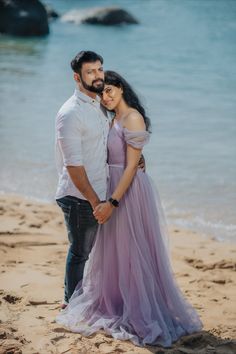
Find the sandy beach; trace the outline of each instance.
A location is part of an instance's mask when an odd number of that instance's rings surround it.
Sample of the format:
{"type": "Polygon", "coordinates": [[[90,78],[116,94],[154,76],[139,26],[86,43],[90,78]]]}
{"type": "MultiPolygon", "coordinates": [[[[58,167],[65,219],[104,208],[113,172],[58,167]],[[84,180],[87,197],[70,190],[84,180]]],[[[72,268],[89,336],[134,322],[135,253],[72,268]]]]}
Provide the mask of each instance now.
{"type": "Polygon", "coordinates": [[[0,354],[40,354],[59,353],[80,354],[104,353],[108,354],[129,353],[139,354],[158,353],[219,353],[224,354],[236,352],[236,332],[235,328],[236,318],[236,282],[235,269],[236,246],[228,243],[221,243],[210,238],[182,229],[170,228],[171,249],[173,269],[182,290],[190,301],[198,311],[204,324],[204,330],[193,335],[184,337],[170,348],[150,347],[143,348],[135,347],[132,343],[118,341],[101,332],[88,338],[83,337],[79,334],[71,333],[55,323],[55,317],[59,310],[59,306],[63,295],[63,285],[64,267],[67,248],[67,238],[62,215],[58,207],[52,204],[41,203],[15,196],[0,195],[0,212],[1,216],[0,231],[0,304],[1,308],[0,317],[0,354]]]}

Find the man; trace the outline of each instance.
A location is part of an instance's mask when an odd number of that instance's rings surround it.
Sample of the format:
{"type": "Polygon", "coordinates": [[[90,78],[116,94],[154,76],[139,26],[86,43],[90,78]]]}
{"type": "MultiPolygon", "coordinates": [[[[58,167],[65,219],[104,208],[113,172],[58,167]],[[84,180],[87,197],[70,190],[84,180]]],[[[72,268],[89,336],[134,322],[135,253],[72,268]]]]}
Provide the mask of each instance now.
{"type": "Polygon", "coordinates": [[[56,158],[59,177],[56,199],[64,214],[70,245],[67,256],[65,275],[65,288],[64,301],[60,308],[65,308],[78,282],[82,280],[85,264],[91,250],[98,225],[93,213],[96,206],[106,198],[107,166],[107,139],[109,127],[109,121],[107,115],[100,105],[100,99],[97,94],[103,91],[104,86],[103,57],[91,51],[81,51],[71,62],[76,88],[73,96],[62,106],[57,115],[56,122],[56,158]]]}
{"type": "MultiPolygon", "coordinates": [[[[64,214],[70,245],[67,256],[65,275],[65,287],[64,300],[60,308],[65,308],[78,282],[82,280],[85,263],[92,248],[98,225],[93,213],[96,208],[106,197],[107,175],[107,139],[109,128],[109,120],[106,113],[100,104],[100,97],[97,95],[102,93],[104,86],[103,57],[91,51],[81,51],[71,62],[76,88],[73,96],[65,102],[59,111],[56,118],[56,158],[59,177],[56,199],[64,214]]],[[[144,165],[141,161],[139,166],[143,169],[144,165]]],[[[110,203],[111,210],[115,207],[110,203]]]]}

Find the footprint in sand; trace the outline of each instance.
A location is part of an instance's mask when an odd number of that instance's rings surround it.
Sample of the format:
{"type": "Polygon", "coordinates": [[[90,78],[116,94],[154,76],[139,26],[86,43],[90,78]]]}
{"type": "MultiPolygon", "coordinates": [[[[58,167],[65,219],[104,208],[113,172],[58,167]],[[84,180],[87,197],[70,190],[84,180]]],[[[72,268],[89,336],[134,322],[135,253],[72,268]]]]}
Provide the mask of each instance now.
{"type": "MultiPolygon", "coordinates": [[[[57,327],[52,330],[52,331],[56,333],[71,333],[71,331],[64,328],[58,327],[57,327]]],[[[82,336],[79,334],[78,335],[81,339],[82,336]]],[[[55,323],[55,321],[51,322],[54,323],[55,323]]]]}
{"type": "Polygon", "coordinates": [[[235,354],[236,352],[236,341],[225,341],[224,343],[220,344],[216,347],[216,353],[219,354],[235,354]]]}
{"type": "Polygon", "coordinates": [[[51,343],[53,344],[63,339],[68,338],[68,335],[67,337],[64,333],[64,335],[58,336],[55,337],[50,339],[51,343]]]}
{"type": "Polygon", "coordinates": [[[229,269],[236,270],[236,262],[223,260],[210,264],[205,264],[201,259],[197,259],[186,257],[185,256],[184,260],[193,267],[197,269],[202,269],[203,271],[215,269],[229,269]]]}
{"type": "Polygon", "coordinates": [[[15,304],[21,301],[22,298],[20,297],[15,296],[15,295],[8,294],[4,296],[3,299],[7,302],[11,304],[15,304]]]}
{"type": "Polygon", "coordinates": [[[30,283],[25,283],[27,284],[23,284],[19,287],[23,288],[30,285],[28,284],[30,283]]]}
{"type": "Polygon", "coordinates": [[[33,228],[38,228],[38,229],[42,227],[42,224],[40,223],[41,224],[37,223],[39,224],[33,223],[32,223],[28,225],[30,226],[28,227],[33,228]]]}
{"type": "Polygon", "coordinates": [[[212,279],[212,282],[218,284],[224,285],[225,284],[232,283],[232,280],[231,279],[217,278],[216,279],[212,279]]]}
{"type": "Polygon", "coordinates": [[[0,207],[0,215],[4,215],[6,211],[7,210],[2,207],[0,207]]]}
{"type": "Polygon", "coordinates": [[[98,346],[100,352],[105,354],[110,354],[114,353],[114,352],[111,347],[111,345],[107,344],[102,344],[98,346]]]}
{"type": "Polygon", "coordinates": [[[5,354],[21,354],[23,353],[21,349],[21,345],[17,340],[11,339],[7,339],[2,342],[4,343],[1,343],[1,353],[5,354]]]}

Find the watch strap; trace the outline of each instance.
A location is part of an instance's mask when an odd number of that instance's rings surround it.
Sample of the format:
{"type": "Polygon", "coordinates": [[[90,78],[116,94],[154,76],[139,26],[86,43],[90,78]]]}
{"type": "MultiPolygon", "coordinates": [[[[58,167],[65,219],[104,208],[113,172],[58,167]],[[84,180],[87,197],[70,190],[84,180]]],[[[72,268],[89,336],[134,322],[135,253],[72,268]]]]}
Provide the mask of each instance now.
{"type": "Polygon", "coordinates": [[[118,207],[119,206],[119,202],[117,200],[112,198],[111,196],[108,200],[114,207],[118,207]]]}

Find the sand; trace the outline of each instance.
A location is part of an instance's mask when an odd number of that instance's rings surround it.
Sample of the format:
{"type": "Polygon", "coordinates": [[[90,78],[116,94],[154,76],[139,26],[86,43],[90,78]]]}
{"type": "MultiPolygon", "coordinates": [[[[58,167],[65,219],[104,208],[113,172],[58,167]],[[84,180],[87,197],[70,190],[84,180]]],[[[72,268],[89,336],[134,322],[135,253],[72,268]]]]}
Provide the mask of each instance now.
{"type": "Polygon", "coordinates": [[[170,228],[172,263],[179,285],[186,296],[199,312],[204,325],[204,330],[193,335],[184,337],[170,348],[153,347],[139,348],[128,342],[119,341],[101,332],[88,338],[69,332],[55,322],[55,317],[58,312],[63,293],[64,265],[68,243],[62,215],[58,207],[53,204],[42,203],[16,196],[0,195],[0,302],[0,353],[15,354],[64,354],[85,354],[100,353],[112,354],[125,353],[130,354],[171,353],[218,353],[222,354],[236,353],[235,331],[236,317],[236,282],[235,269],[236,246],[228,243],[221,243],[208,237],[180,229],[170,228]]]}

